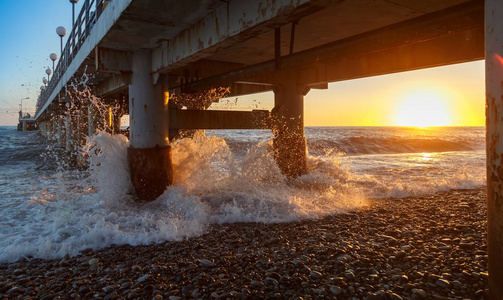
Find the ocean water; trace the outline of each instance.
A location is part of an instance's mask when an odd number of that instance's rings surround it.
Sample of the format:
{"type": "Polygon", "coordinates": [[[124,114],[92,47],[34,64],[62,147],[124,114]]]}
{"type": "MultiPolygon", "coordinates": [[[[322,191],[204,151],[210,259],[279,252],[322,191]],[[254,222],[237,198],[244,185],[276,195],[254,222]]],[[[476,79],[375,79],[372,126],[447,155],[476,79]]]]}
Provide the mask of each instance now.
{"type": "Polygon", "coordinates": [[[305,130],[309,151],[308,162],[309,174],[290,180],[284,177],[275,164],[272,152],[271,132],[267,130],[238,130],[212,131],[173,143],[173,157],[175,184],[167,189],[157,200],[147,204],[138,204],[133,201],[126,157],[127,138],[101,133],[92,138],[82,150],[82,156],[88,160],[89,168],[85,170],[68,168],[57,147],[39,136],[39,132],[17,132],[15,127],[0,127],[0,246],[0,263],[12,262],[23,257],[48,259],[78,254],[82,250],[124,244],[137,245],[179,240],[204,234],[210,225],[216,223],[249,222],[276,223],[318,218],[359,208],[373,198],[401,198],[457,189],[477,188],[485,184],[485,132],[483,127],[421,129],[390,127],[312,127],[305,130]]]}

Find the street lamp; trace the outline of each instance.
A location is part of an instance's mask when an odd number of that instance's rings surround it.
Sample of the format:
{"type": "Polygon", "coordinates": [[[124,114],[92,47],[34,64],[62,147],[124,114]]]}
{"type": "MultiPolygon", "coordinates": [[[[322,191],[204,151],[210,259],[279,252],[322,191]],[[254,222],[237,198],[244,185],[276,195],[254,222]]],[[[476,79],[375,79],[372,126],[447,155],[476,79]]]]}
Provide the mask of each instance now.
{"type": "Polygon", "coordinates": [[[51,61],[52,59],[53,65],[52,71],[54,72],[54,68],[55,60],[57,60],[57,56],[58,57],[56,53],[51,53],[50,56],[51,61]]]}
{"type": "Polygon", "coordinates": [[[63,37],[65,36],[67,32],[65,28],[66,27],[60,26],[58,28],[57,26],[56,33],[60,36],[61,40],[60,48],[61,50],[61,56],[63,52],[63,48],[62,46],[63,42],[61,41],[63,41],[63,37]]]}
{"type": "Polygon", "coordinates": [[[75,26],[75,4],[79,2],[79,0],[69,0],[72,4],[72,26],[75,26]]]}
{"type": "Polygon", "coordinates": [[[49,81],[45,78],[43,78],[43,82],[45,86],[48,82],[49,81]]]}
{"type": "Polygon", "coordinates": [[[20,108],[19,115],[21,119],[22,116],[22,104],[23,100],[26,100],[30,98],[28,97],[24,98],[21,98],[21,103],[19,107],[20,108]]]}
{"type": "Polygon", "coordinates": [[[47,68],[45,71],[48,76],[48,79],[46,80],[50,81],[50,76],[52,72],[50,68],[47,68]]]}

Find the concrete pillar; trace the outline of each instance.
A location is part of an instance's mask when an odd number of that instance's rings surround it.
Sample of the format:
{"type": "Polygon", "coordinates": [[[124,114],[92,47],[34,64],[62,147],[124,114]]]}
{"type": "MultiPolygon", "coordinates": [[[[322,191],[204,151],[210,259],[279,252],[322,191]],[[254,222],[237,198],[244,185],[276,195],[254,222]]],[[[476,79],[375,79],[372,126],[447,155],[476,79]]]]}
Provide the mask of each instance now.
{"type": "Polygon", "coordinates": [[[73,139],[74,133],[73,135],[72,120],[72,115],[68,112],[64,119],[65,133],[65,149],[67,153],[71,153],[73,150],[73,139]]]}
{"type": "Polygon", "coordinates": [[[307,173],[306,158],[306,143],[304,135],[304,96],[307,92],[304,87],[287,82],[278,86],[274,91],[275,95],[275,106],[272,112],[274,120],[273,132],[274,136],[273,143],[275,153],[275,159],[279,167],[284,174],[289,177],[295,177],[307,173]]]}
{"type": "Polygon", "coordinates": [[[168,102],[165,98],[163,80],[159,79],[157,84],[154,84],[151,74],[151,51],[141,50],[134,53],[132,63],[132,82],[129,88],[130,144],[128,155],[132,183],[135,189],[138,200],[143,201],[149,201],[154,200],[163,193],[167,186],[172,183],[171,151],[168,136],[169,130],[167,116],[168,102]]]}
{"type": "Polygon", "coordinates": [[[486,0],[485,25],[486,61],[486,126],[487,176],[487,201],[488,227],[488,255],[489,291],[490,299],[503,299],[503,166],[501,158],[503,154],[503,114],[503,6],[503,2],[499,0],[486,0]]]}
{"type": "Polygon", "coordinates": [[[58,133],[59,135],[59,130],[58,123],[59,117],[57,116],[53,116],[52,123],[52,136],[53,140],[59,140],[58,133]]]}
{"type": "Polygon", "coordinates": [[[22,123],[22,129],[23,133],[25,131],[27,131],[27,124],[26,120],[23,120],[22,123]]]}
{"type": "Polygon", "coordinates": [[[58,134],[58,142],[61,148],[65,149],[66,147],[66,134],[64,118],[63,116],[58,116],[57,126],[59,127],[57,128],[58,134]]]}
{"type": "Polygon", "coordinates": [[[120,134],[121,130],[121,110],[119,106],[113,106],[111,111],[112,115],[111,118],[112,122],[111,126],[111,130],[113,134],[120,134]]]}
{"type": "Polygon", "coordinates": [[[105,125],[105,122],[103,112],[101,112],[99,107],[95,104],[91,103],[88,109],[88,136],[90,137],[94,135],[98,132],[104,129],[105,125]]]}
{"type": "Polygon", "coordinates": [[[77,121],[77,126],[78,130],[77,135],[78,133],[77,141],[78,139],[78,145],[81,146],[85,144],[86,138],[89,132],[88,125],[88,114],[87,109],[83,105],[79,110],[77,114],[78,118],[77,121]]]}

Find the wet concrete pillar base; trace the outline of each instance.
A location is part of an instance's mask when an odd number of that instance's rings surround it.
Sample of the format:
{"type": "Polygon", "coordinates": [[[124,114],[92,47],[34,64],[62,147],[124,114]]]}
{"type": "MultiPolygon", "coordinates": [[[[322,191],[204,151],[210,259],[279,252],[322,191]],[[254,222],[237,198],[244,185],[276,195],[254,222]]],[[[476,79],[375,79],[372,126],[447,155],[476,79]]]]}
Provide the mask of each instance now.
{"type": "Polygon", "coordinates": [[[151,72],[152,60],[150,51],[141,50],[134,53],[132,63],[133,72],[131,85],[129,87],[130,144],[128,155],[132,183],[134,187],[138,201],[153,201],[162,194],[168,185],[172,183],[171,151],[169,146],[168,109],[168,103],[165,92],[168,88],[163,85],[162,78],[154,82],[151,72]]]}
{"type": "Polygon", "coordinates": [[[161,195],[172,182],[172,173],[173,175],[171,160],[171,148],[169,147],[139,148],[129,148],[127,153],[130,169],[131,181],[135,189],[137,200],[141,202],[154,200],[161,195]]]}
{"type": "Polygon", "coordinates": [[[274,137],[273,142],[275,159],[279,168],[288,177],[296,177],[307,173],[306,158],[307,153],[306,146],[306,141],[304,135],[304,98],[305,92],[304,88],[291,83],[286,83],[279,86],[275,89],[275,106],[272,112],[274,120],[273,131],[274,137]]]}

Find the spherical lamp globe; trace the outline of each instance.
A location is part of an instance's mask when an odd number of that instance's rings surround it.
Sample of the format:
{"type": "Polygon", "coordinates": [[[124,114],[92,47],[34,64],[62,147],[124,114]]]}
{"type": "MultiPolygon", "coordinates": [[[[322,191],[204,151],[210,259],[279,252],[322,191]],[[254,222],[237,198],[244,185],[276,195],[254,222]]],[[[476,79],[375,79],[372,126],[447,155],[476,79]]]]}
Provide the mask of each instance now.
{"type": "Polygon", "coordinates": [[[53,62],[57,60],[58,57],[56,53],[51,53],[49,57],[50,57],[50,58],[53,62]]]}
{"type": "Polygon", "coordinates": [[[57,26],[56,32],[61,38],[65,36],[67,32],[65,28],[66,27],[60,26],[58,28],[57,26]]]}

